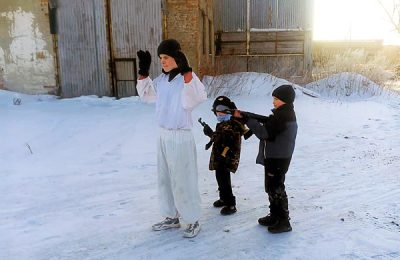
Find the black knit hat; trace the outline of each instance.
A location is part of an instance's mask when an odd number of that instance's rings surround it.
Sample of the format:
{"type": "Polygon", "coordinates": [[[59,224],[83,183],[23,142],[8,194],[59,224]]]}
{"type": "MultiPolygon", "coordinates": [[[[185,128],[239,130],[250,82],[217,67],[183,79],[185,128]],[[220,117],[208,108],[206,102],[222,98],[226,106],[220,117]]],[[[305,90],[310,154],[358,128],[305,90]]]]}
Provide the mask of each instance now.
{"type": "Polygon", "coordinates": [[[230,109],[237,109],[237,108],[234,102],[229,99],[228,97],[224,96],[218,96],[215,100],[213,104],[212,112],[213,111],[215,115],[216,113],[216,107],[220,105],[225,106],[230,109]]]}
{"type": "Polygon", "coordinates": [[[272,96],[277,98],[286,103],[290,104],[294,102],[295,96],[295,92],[292,86],[290,85],[281,85],[272,92],[272,96]]]}
{"type": "Polygon", "coordinates": [[[181,46],[180,46],[179,42],[174,39],[166,39],[159,44],[157,51],[157,55],[160,56],[160,54],[165,54],[171,57],[175,58],[176,56],[176,52],[181,50],[181,46]]]}

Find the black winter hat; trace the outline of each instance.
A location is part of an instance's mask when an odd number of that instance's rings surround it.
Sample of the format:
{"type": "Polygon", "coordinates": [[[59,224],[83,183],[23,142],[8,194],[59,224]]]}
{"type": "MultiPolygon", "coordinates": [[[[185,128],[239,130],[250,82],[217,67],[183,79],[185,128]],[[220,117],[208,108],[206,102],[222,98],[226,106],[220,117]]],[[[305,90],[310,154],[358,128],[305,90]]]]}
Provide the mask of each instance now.
{"type": "Polygon", "coordinates": [[[218,96],[215,100],[213,104],[212,110],[216,115],[216,110],[217,106],[221,105],[224,106],[228,107],[230,109],[237,109],[237,108],[234,102],[229,99],[228,97],[224,96],[218,96]]]}
{"type": "Polygon", "coordinates": [[[276,97],[277,98],[286,103],[290,104],[294,102],[295,96],[295,92],[292,86],[290,85],[281,85],[272,92],[272,96],[276,97]]]}
{"type": "Polygon", "coordinates": [[[166,39],[159,44],[157,51],[157,55],[160,56],[160,54],[165,54],[175,59],[176,55],[176,52],[181,50],[181,46],[180,46],[179,42],[174,39],[166,39]]]}

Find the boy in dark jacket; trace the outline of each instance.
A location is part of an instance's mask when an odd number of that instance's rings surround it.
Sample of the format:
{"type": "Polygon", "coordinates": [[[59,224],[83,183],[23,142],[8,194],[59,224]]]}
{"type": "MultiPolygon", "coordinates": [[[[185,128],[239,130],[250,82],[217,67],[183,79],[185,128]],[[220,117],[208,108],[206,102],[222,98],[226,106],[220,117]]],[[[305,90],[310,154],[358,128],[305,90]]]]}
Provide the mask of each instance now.
{"type": "Polygon", "coordinates": [[[264,165],[265,171],[265,190],[268,194],[270,206],[270,214],[258,220],[259,224],[264,226],[268,226],[268,232],[275,233],[287,232],[292,230],[289,220],[288,201],[287,195],[285,189],[285,175],[288,170],[294,149],[298,125],[297,127],[296,117],[293,104],[295,97],[295,91],[291,85],[281,85],[272,92],[274,109],[272,110],[273,114],[263,119],[253,119],[251,113],[241,112],[237,109],[233,116],[241,117],[254,134],[260,139],[258,157],[257,155],[256,163],[264,165]]]}
{"type": "Polygon", "coordinates": [[[232,117],[231,112],[237,106],[228,97],[222,96],[218,96],[214,102],[212,110],[217,117],[218,123],[217,123],[215,132],[207,125],[205,125],[203,130],[204,134],[210,137],[213,144],[212,151],[210,157],[209,169],[215,172],[218,185],[220,199],[219,199],[213,203],[213,207],[223,207],[220,212],[223,215],[229,215],[235,213],[237,210],[235,197],[232,192],[230,172],[235,173],[238,167],[240,157],[241,143],[241,136],[245,135],[246,140],[251,135],[249,129],[244,126],[240,121],[240,119],[232,117]]]}

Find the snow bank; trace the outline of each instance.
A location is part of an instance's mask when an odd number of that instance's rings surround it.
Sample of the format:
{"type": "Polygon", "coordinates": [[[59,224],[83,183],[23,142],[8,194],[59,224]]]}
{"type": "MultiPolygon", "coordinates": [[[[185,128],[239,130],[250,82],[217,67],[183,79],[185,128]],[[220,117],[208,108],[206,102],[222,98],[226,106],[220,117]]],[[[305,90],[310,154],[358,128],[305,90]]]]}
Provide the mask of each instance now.
{"type": "Polygon", "coordinates": [[[274,88],[280,85],[285,84],[290,84],[288,81],[275,77],[269,74],[264,73],[246,72],[241,72],[243,73],[238,73],[221,75],[213,77],[209,76],[204,76],[203,83],[205,84],[207,92],[212,96],[224,95],[228,96],[251,95],[267,95],[271,93],[274,88]]]}
{"type": "Polygon", "coordinates": [[[383,91],[382,87],[365,77],[359,74],[355,73],[344,72],[344,73],[335,74],[329,77],[307,84],[304,88],[317,92],[322,97],[330,99],[343,100],[350,100],[354,99],[359,100],[381,95],[383,91]]]}
{"type": "Polygon", "coordinates": [[[282,79],[266,73],[246,72],[239,72],[241,73],[226,74],[213,77],[211,76],[204,76],[203,81],[209,97],[215,97],[220,95],[231,96],[270,96],[273,90],[280,85],[287,84],[293,85],[296,91],[296,95],[305,94],[316,97],[319,95],[314,92],[299,86],[284,79],[282,79]]]}

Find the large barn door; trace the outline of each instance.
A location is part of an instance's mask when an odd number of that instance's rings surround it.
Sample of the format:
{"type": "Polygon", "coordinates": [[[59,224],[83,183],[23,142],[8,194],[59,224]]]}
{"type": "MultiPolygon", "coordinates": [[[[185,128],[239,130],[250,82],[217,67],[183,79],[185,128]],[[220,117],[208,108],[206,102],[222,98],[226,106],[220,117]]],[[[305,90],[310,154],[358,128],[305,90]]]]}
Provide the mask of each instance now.
{"type": "Polygon", "coordinates": [[[59,73],[62,97],[74,97],[84,95],[110,96],[112,94],[109,73],[108,69],[109,65],[109,55],[107,45],[106,14],[104,0],[93,0],[89,1],[83,0],[69,0],[67,1],[57,1],[58,47],[59,73]]]}
{"type": "Polygon", "coordinates": [[[149,50],[153,57],[151,66],[150,75],[155,76],[161,71],[156,52],[157,47],[162,38],[162,22],[161,1],[157,0],[138,1],[126,0],[107,0],[107,9],[108,9],[111,51],[111,60],[113,71],[113,80],[114,92],[118,98],[137,95],[136,87],[138,62],[136,54],[139,49],[149,50]]]}

